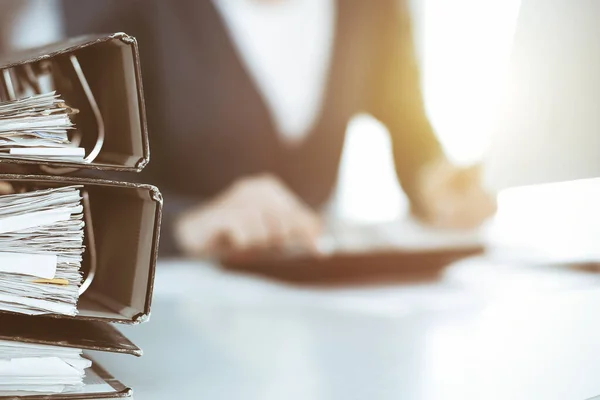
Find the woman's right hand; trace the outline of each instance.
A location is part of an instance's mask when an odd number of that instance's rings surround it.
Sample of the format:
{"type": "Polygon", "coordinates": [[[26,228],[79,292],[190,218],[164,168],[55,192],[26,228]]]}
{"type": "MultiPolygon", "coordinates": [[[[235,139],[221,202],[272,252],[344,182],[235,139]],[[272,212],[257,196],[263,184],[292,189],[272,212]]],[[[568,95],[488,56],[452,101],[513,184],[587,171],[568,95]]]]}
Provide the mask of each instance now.
{"type": "Polygon", "coordinates": [[[222,256],[233,256],[251,251],[294,246],[301,246],[307,250],[316,252],[316,242],[321,230],[321,221],[317,214],[292,193],[278,178],[271,175],[262,175],[240,179],[232,185],[226,191],[209,203],[190,210],[181,215],[175,225],[175,235],[177,243],[187,256],[198,257],[217,255],[222,256]]]}

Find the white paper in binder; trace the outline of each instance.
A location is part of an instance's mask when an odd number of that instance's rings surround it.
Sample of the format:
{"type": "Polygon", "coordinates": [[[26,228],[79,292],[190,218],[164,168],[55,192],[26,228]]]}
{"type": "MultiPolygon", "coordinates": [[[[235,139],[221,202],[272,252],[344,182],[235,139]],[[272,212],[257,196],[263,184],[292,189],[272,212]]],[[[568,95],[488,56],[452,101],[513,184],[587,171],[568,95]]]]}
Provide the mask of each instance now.
{"type": "Polygon", "coordinates": [[[76,128],[70,118],[78,111],[67,106],[63,100],[54,92],[50,92],[0,103],[0,157],[9,158],[24,158],[38,160],[73,161],[83,161],[85,154],[85,149],[75,145],[69,140],[68,131],[76,128]]]}
{"type": "Polygon", "coordinates": [[[84,248],[83,241],[84,230],[83,209],[81,203],[80,186],[71,186],[4,195],[0,196],[0,310],[34,315],[49,313],[72,315],[77,314],[77,304],[82,277],[81,266],[84,248]]]}
{"type": "Polygon", "coordinates": [[[82,350],[73,348],[6,341],[0,341],[0,393],[17,392],[45,393],[47,394],[68,392],[84,386],[85,369],[91,367],[92,362],[82,356],[82,350]]]}

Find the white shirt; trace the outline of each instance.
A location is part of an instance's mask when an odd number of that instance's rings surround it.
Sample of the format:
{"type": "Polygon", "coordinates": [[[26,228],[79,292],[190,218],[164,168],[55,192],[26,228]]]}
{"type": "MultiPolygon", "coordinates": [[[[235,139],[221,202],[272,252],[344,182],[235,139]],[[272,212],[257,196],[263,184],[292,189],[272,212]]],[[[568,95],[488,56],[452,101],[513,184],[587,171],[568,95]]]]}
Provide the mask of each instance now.
{"type": "Polygon", "coordinates": [[[282,138],[289,143],[299,143],[310,131],[320,114],[328,75],[335,30],[335,0],[213,0],[221,15],[240,57],[243,61],[249,74],[263,97],[276,127],[282,138]]]}

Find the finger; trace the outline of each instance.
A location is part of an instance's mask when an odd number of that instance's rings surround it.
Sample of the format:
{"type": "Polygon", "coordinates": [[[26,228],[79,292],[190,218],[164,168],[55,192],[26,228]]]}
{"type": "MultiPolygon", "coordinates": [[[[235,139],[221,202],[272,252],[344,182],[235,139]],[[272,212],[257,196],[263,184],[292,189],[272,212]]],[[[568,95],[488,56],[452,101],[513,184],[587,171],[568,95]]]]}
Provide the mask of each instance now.
{"type": "Polygon", "coordinates": [[[494,199],[486,195],[479,194],[477,195],[462,197],[453,197],[448,196],[449,200],[445,202],[444,212],[440,214],[437,221],[437,225],[442,227],[449,228],[465,229],[477,227],[488,218],[495,213],[496,207],[494,199]]]}
{"type": "Polygon", "coordinates": [[[315,217],[313,212],[301,201],[279,180],[273,177],[266,177],[260,181],[262,188],[262,195],[260,199],[264,210],[263,216],[269,235],[269,245],[286,248],[300,245],[302,247],[312,250],[316,248],[316,238],[320,225],[315,217]]]}
{"type": "Polygon", "coordinates": [[[250,232],[253,228],[250,222],[239,213],[230,213],[226,216],[224,216],[225,221],[224,221],[222,234],[220,234],[224,239],[225,246],[222,247],[231,252],[235,252],[244,251],[250,248],[252,241],[251,237],[252,233],[250,232]]]}
{"type": "Polygon", "coordinates": [[[467,215],[472,215],[476,222],[478,219],[480,222],[489,217],[495,214],[497,209],[496,198],[488,193],[478,185],[472,185],[470,191],[464,195],[464,199],[461,204],[461,212],[467,215]]]}
{"type": "Polygon", "coordinates": [[[480,213],[473,209],[467,209],[459,205],[452,205],[444,215],[441,215],[437,221],[437,226],[447,229],[469,229],[478,226],[484,219],[480,213]]]}
{"type": "Polygon", "coordinates": [[[247,247],[259,249],[269,247],[273,245],[272,234],[271,230],[265,217],[264,212],[257,210],[248,210],[244,212],[243,222],[244,224],[243,228],[248,238],[247,247]]]}
{"type": "Polygon", "coordinates": [[[289,192],[281,192],[281,195],[277,198],[277,202],[275,210],[281,235],[283,247],[300,247],[301,250],[307,250],[312,253],[317,252],[317,237],[320,230],[320,222],[313,211],[305,205],[289,192]]]}
{"type": "Polygon", "coordinates": [[[463,179],[470,183],[477,182],[479,181],[481,174],[482,168],[480,164],[475,164],[468,167],[464,168],[458,170],[457,173],[461,175],[463,179]]]}
{"type": "Polygon", "coordinates": [[[299,207],[294,197],[286,191],[277,189],[271,192],[268,202],[265,206],[265,218],[269,227],[273,240],[281,248],[289,247],[294,245],[296,226],[296,216],[299,207]]]}
{"type": "Polygon", "coordinates": [[[481,178],[483,167],[481,163],[476,163],[465,169],[467,175],[478,180],[479,180],[480,176],[481,178]]]}
{"type": "Polygon", "coordinates": [[[317,230],[318,223],[311,221],[311,214],[306,211],[304,206],[292,196],[282,192],[274,196],[271,200],[270,208],[264,212],[264,216],[269,229],[270,238],[272,246],[282,249],[293,250],[299,246],[302,251],[308,248],[312,251],[315,246],[312,232],[317,230]]]}
{"type": "Polygon", "coordinates": [[[480,225],[491,217],[495,214],[495,208],[488,203],[488,204],[482,206],[474,210],[469,212],[469,213],[465,219],[465,223],[467,224],[467,228],[472,228],[476,227],[480,225]]]}
{"type": "Polygon", "coordinates": [[[294,233],[295,240],[305,249],[309,251],[311,254],[316,255],[320,254],[320,250],[318,246],[318,239],[322,230],[322,224],[320,218],[311,210],[301,210],[295,214],[294,233]]]}
{"type": "Polygon", "coordinates": [[[276,248],[283,248],[287,242],[289,242],[293,232],[292,225],[288,220],[286,215],[279,214],[273,210],[265,210],[262,215],[264,223],[267,228],[270,246],[276,248]]]}
{"type": "Polygon", "coordinates": [[[230,233],[233,223],[228,215],[222,212],[217,207],[206,207],[191,211],[180,218],[175,227],[176,240],[183,251],[187,254],[194,257],[209,257],[218,256],[220,252],[228,250],[231,246],[230,233]]]}

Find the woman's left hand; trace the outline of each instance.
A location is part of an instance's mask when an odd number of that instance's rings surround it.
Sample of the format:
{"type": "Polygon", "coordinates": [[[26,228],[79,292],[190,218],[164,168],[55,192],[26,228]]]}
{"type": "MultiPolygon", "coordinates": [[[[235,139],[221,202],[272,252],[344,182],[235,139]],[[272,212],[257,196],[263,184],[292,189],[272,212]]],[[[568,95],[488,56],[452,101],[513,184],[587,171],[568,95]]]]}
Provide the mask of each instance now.
{"type": "Polygon", "coordinates": [[[418,216],[427,223],[442,228],[466,229],[477,227],[496,212],[496,204],[495,197],[483,188],[480,182],[479,167],[461,168],[455,166],[444,160],[428,166],[422,171],[419,183],[419,192],[420,204],[418,216]]]}

